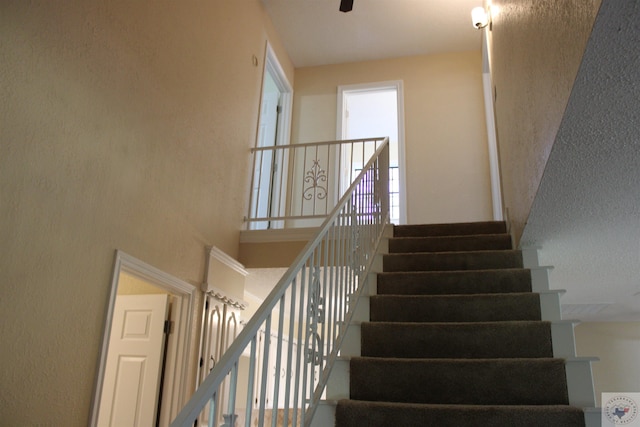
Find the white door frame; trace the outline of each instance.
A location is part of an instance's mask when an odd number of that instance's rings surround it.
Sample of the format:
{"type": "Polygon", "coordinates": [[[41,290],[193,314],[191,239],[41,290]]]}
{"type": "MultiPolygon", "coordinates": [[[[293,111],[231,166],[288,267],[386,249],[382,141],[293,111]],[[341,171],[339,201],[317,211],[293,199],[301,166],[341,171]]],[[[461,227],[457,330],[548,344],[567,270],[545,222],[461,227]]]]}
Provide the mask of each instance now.
{"type": "MultiPolygon", "coordinates": [[[[265,55],[262,84],[263,88],[267,72],[273,78],[280,93],[280,104],[281,110],[278,118],[275,145],[288,145],[290,138],[291,121],[293,100],[293,89],[287,78],[285,73],[277,58],[275,52],[267,40],[265,50],[265,55]]],[[[280,170],[275,174],[272,187],[272,194],[268,195],[275,204],[272,208],[272,213],[275,206],[278,216],[283,216],[286,210],[287,198],[283,196],[287,195],[288,157],[282,155],[276,159],[279,165],[280,170]]],[[[283,221],[270,221],[270,228],[284,228],[283,221]]],[[[259,140],[258,132],[256,132],[256,147],[258,146],[259,140]]],[[[261,91],[260,107],[262,105],[262,94],[265,93],[261,91]]],[[[261,124],[258,121],[258,130],[261,124]]],[[[258,117],[262,117],[261,113],[258,117]]]]}
{"type": "Polygon", "coordinates": [[[344,140],[344,136],[346,124],[343,120],[345,112],[344,93],[352,93],[374,91],[389,89],[395,89],[397,94],[398,134],[398,155],[399,177],[399,192],[400,224],[407,224],[406,181],[405,134],[404,117],[404,107],[403,84],[402,80],[395,80],[391,81],[375,82],[359,84],[338,86],[337,107],[337,117],[336,140],[344,140]]]}
{"type": "Polygon", "coordinates": [[[494,94],[492,88],[492,83],[488,47],[488,31],[484,31],[482,39],[483,73],[483,86],[485,109],[485,115],[487,131],[488,148],[491,186],[492,194],[493,220],[499,221],[503,221],[503,211],[500,174],[499,157],[497,143],[497,137],[494,108],[494,94]]]}
{"type": "Polygon", "coordinates": [[[192,321],[192,315],[195,303],[196,287],[145,263],[117,249],[115,258],[109,303],[108,307],[98,368],[96,378],[89,425],[93,427],[97,425],[99,408],[106,364],[111,326],[113,318],[115,301],[118,291],[118,284],[121,272],[125,272],[131,275],[138,277],[171,294],[175,297],[175,303],[172,308],[176,315],[167,346],[166,365],[163,386],[163,402],[168,402],[169,406],[163,404],[162,413],[166,413],[169,421],[175,417],[186,402],[190,394],[187,388],[189,376],[190,348],[192,321]]]}

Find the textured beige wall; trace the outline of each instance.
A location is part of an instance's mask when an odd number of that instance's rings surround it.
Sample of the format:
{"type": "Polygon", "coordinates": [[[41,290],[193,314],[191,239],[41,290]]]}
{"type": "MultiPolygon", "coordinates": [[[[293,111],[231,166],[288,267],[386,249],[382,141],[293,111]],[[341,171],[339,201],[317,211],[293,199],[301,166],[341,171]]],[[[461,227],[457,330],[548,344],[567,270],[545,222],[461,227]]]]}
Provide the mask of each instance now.
{"type": "Polygon", "coordinates": [[[488,220],[492,218],[490,183],[482,86],[482,68],[480,52],[466,52],[304,68],[296,69],[292,142],[310,142],[336,139],[337,86],[402,79],[404,86],[405,132],[407,191],[407,217],[409,223],[446,222],[488,220]]]}
{"type": "Polygon", "coordinates": [[[637,363],[640,359],[640,322],[589,322],[578,325],[575,329],[577,354],[582,357],[598,357],[600,361],[593,363],[593,372],[597,403],[601,405],[601,392],[640,392],[640,370],[637,363]]]}
{"type": "Polygon", "coordinates": [[[491,72],[494,86],[495,105],[504,206],[515,237],[519,239],[526,221],[566,106],[573,83],[601,0],[492,0],[492,24],[489,34],[491,72]]]}
{"type": "MultiPolygon", "coordinates": [[[[286,72],[293,78],[293,69],[258,0],[182,2],[169,1],[33,2],[7,0],[0,3],[0,267],[2,282],[0,305],[3,321],[0,325],[0,425],[87,425],[116,248],[197,286],[203,281],[206,245],[215,245],[236,258],[248,184],[248,151],[255,141],[265,41],[270,38],[286,72]],[[260,60],[254,67],[253,54],[260,60]]],[[[194,325],[194,349],[198,333],[194,325]]]]}

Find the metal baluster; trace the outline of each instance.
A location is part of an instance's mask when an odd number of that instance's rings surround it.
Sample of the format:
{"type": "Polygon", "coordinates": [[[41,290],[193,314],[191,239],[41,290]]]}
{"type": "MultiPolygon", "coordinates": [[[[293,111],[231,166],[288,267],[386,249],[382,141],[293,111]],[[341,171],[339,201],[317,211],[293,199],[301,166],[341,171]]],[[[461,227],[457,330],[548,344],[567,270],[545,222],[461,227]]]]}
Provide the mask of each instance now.
{"type": "Polygon", "coordinates": [[[300,201],[301,205],[300,216],[304,215],[305,195],[305,182],[304,180],[306,171],[307,155],[307,149],[305,146],[303,149],[303,162],[302,173],[301,192],[301,196],[300,201]]]}
{"type": "Polygon", "coordinates": [[[340,325],[339,333],[342,333],[344,317],[343,315],[344,309],[344,297],[343,293],[345,276],[344,275],[344,232],[344,206],[340,212],[337,219],[338,223],[338,239],[337,241],[339,246],[338,251],[338,288],[337,297],[338,313],[340,325]]]}
{"type": "Polygon", "coordinates": [[[328,280],[327,284],[329,289],[328,294],[328,298],[327,311],[328,315],[327,328],[327,342],[333,343],[336,337],[335,332],[335,318],[336,320],[335,312],[334,289],[335,257],[335,219],[327,234],[326,244],[327,248],[325,262],[325,267],[328,272],[328,280]]]}
{"type": "Polygon", "coordinates": [[[253,398],[255,390],[255,380],[256,358],[257,334],[256,334],[251,341],[250,354],[248,376],[247,392],[247,396],[245,412],[245,427],[251,427],[251,422],[253,402],[253,398]]]}
{"type": "Polygon", "coordinates": [[[327,195],[325,198],[325,207],[324,211],[325,215],[329,214],[331,210],[329,203],[329,201],[331,198],[329,195],[329,188],[335,188],[335,185],[332,186],[330,182],[331,177],[333,176],[331,170],[331,165],[334,163],[332,159],[331,152],[331,146],[327,146],[326,161],[327,165],[326,170],[327,182],[326,180],[327,195]]]}
{"type": "Polygon", "coordinates": [[[304,320],[305,318],[306,307],[304,303],[305,297],[305,267],[303,266],[301,271],[300,286],[300,296],[298,310],[299,310],[298,319],[297,361],[297,365],[296,386],[294,390],[294,401],[293,426],[297,426],[298,413],[298,409],[304,410],[304,392],[300,395],[300,380],[303,372],[306,372],[306,363],[304,362],[303,351],[304,344],[302,334],[306,329],[304,320]]]}
{"type": "Polygon", "coordinates": [[[274,390],[272,407],[273,411],[272,416],[272,427],[276,427],[277,419],[277,414],[279,395],[281,361],[282,345],[284,321],[284,308],[285,296],[283,295],[280,300],[279,305],[279,311],[278,332],[277,339],[276,360],[275,373],[274,390]]]}
{"type": "Polygon", "coordinates": [[[294,330],[296,288],[297,286],[296,280],[294,277],[291,287],[289,318],[289,340],[287,348],[287,366],[285,376],[286,374],[285,399],[284,414],[283,425],[286,426],[288,425],[290,398],[291,381],[293,377],[292,364],[294,339],[293,341],[295,329],[294,330]]]}
{"type": "MultiPolygon", "coordinates": [[[[312,321],[309,312],[311,305],[311,300],[313,292],[312,285],[312,273],[310,270],[307,279],[307,302],[305,311],[306,313],[306,319],[304,345],[304,369],[303,374],[302,397],[303,410],[306,411],[308,401],[307,392],[307,387],[308,367],[310,355],[309,354],[309,341],[310,331],[312,327],[312,321]]],[[[312,265],[313,251],[303,269],[303,272],[312,265]]]]}
{"type": "MultiPolygon", "coordinates": [[[[254,194],[254,188],[256,188],[255,182],[256,176],[255,177],[257,152],[253,151],[252,171],[251,184],[250,193],[249,210],[248,217],[251,219],[255,217],[256,216],[256,212],[252,212],[252,208],[255,195],[254,194]]],[[[256,207],[257,205],[257,200],[256,202],[256,207]]]]}
{"type": "Polygon", "coordinates": [[[230,419],[230,426],[235,426],[235,420],[237,416],[235,412],[236,391],[238,372],[238,362],[236,362],[233,367],[230,374],[229,381],[228,411],[228,415],[230,419]]]}
{"type": "Polygon", "coordinates": [[[259,418],[258,425],[263,426],[264,422],[266,404],[267,384],[269,353],[271,322],[271,314],[269,314],[265,323],[264,344],[262,351],[263,357],[261,377],[261,388],[259,410],[259,418]]]}
{"type": "Polygon", "coordinates": [[[209,404],[209,408],[208,427],[214,427],[215,423],[216,423],[217,413],[216,401],[217,399],[217,390],[212,396],[210,401],[209,404]]]}

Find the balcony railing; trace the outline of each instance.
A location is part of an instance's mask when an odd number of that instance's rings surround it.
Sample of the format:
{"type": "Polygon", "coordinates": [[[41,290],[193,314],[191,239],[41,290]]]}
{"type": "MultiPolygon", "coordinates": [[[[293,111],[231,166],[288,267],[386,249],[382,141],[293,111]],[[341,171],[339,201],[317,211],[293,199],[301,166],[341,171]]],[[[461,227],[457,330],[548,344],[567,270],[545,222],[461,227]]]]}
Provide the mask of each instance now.
{"type": "Polygon", "coordinates": [[[331,212],[347,189],[374,153],[388,138],[379,138],[362,139],[298,144],[280,146],[260,147],[252,149],[253,157],[253,170],[249,211],[246,219],[250,229],[280,228],[317,226],[331,212]]]}
{"type": "Polygon", "coordinates": [[[310,241],[212,370],[171,425],[175,427],[192,427],[205,407],[208,413],[205,417],[209,426],[275,426],[279,415],[278,425],[295,426],[309,426],[345,336],[346,328],[352,317],[366,283],[376,250],[389,216],[388,140],[384,139],[379,145],[310,241]]]}

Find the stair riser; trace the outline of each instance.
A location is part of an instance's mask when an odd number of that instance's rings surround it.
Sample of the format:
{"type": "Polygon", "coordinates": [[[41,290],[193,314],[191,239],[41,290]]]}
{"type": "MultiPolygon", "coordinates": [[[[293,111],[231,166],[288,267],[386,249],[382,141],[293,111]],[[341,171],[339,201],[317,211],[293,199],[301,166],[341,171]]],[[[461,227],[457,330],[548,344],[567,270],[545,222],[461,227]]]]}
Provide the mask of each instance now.
{"type": "Polygon", "coordinates": [[[521,405],[541,405],[568,404],[568,398],[564,363],[561,359],[522,360],[496,359],[475,361],[461,360],[411,359],[353,358],[350,365],[350,397],[355,400],[438,404],[521,405]]]}
{"type": "Polygon", "coordinates": [[[522,257],[520,251],[482,251],[480,252],[427,253],[407,254],[393,254],[385,255],[383,259],[383,267],[385,272],[406,271],[442,271],[465,270],[479,270],[509,268],[523,268],[522,257]]]}
{"type": "Polygon", "coordinates": [[[341,401],[337,404],[335,419],[335,427],[387,427],[391,426],[414,427],[440,427],[444,426],[467,427],[487,427],[506,426],[531,427],[584,427],[584,414],[580,409],[576,408],[558,406],[540,407],[506,406],[490,406],[486,407],[470,406],[465,407],[445,405],[440,406],[422,405],[364,404],[360,402],[341,401]]]}
{"type": "Polygon", "coordinates": [[[509,235],[488,235],[486,236],[476,236],[413,238],[394,238],[389,241],[389,253],[395,253],[439,252],[458,251],[506,250],[512,249],[511,239],[509,235]]]}
{"type": "Polygon", "coordinates": [[[361,355],[369,357],[409,358],[462,358],[467,359],[490,358],[549,358],[554,356],[551,341],[551,324],[547,322],[504,322],[477,324],[431,324],[401,323],[380,323],[373,322],[361,324],[361,355]]]}
{"type": "Polygon", "coordinates": [[[394,227],[394,237],[423,237],[444,236],[467,235],[492,234],[499,234],[506,233],[506,224],[503,222],[478,222],[474,223],[435,224],[419,225],[403,225],[394,227]]]}
{"type": "Polygon", "coordinates": [[[499,293],[518,292],[530,292],[532,288],[531,275],[530,270],[520,269],[507,269],[501,270],[438,272],[413,272],[383,273],[377,275],[377,294],[407,295],[428,295],[461,294],[499,293]]]}
{"type": "Polygon", "coordinates": [[[519,320],[541,320],[540,302],[538,294],[502,294],[490,296],[485,295],[467,296],[372,296],[370,300],[370,320],[385,322],[485,322],[519,320]]]}

